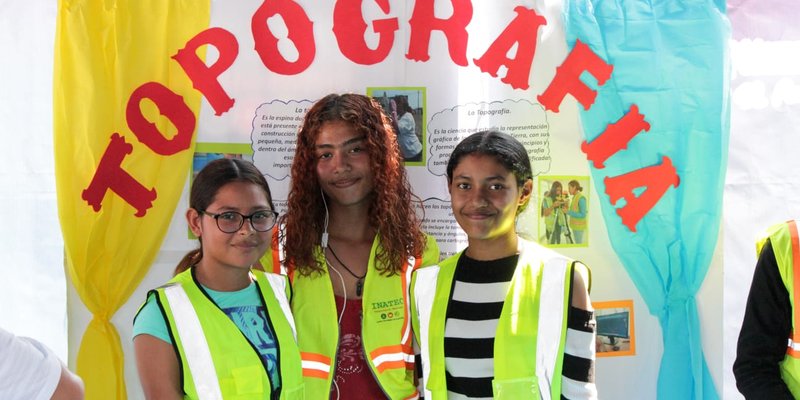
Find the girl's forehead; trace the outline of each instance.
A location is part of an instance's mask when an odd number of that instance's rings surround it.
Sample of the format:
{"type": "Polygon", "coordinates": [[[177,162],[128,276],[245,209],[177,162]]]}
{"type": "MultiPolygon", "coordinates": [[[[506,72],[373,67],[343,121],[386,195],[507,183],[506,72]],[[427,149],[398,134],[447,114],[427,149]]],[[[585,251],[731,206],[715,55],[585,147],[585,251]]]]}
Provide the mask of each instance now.
{"type": "Polygon", "coordinates": [[[333,121],[329,121],[321,125],[317,133],[315,140],[315,145],[326,144],[336,145],[354,138],[355,137],[360,135],[353,125],[347,122],[338,120],[333,121]]]}
{"type": "Polygon", "coordinates": [[[462,177],[466,177],[480,179],[487,177],[493,177],[506,179],[514,173],[498,160],[496,156],[480,154],[474,153],[461,157],[458,163],[453,170],[453,178],[462,177]]]}
{"type": "Polygon", "coordinates": [[[479,166],[477,165],[486,166],[492,165],[503,169],[508,170],[505,166],[499,159],[497,156],[489,154],[479,153],[476,152],[463,155],[458,161],[455,167],[457,169],[462,166],[466,167],[479,166]]]}
{"type": "Polygon", "coordinates": [[[264,187],[253,182],[245,181],[232,181],[221,186],[214,195],[210,204],[237,202],[250,201],[269,201],[269,197],[264,187]]]}

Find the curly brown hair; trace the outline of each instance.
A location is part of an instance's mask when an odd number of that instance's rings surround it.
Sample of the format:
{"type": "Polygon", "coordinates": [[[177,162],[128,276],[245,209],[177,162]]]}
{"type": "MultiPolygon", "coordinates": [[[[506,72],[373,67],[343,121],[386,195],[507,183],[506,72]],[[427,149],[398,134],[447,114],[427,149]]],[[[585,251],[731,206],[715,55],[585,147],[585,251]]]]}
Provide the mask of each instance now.
{"type": "Polygon", "coordinates": [[[390,120],[376,101],[367,96],[355,94],[329,94],[315,103],[308,111],[298,135],[296,149],[291,171],[291,188],[289,193],[287,213],[281,218],[282,226],[281,234],[285,244],[285,260],[290,267],[303,275],[322,272],[324,267],[317,262],[318,248],[324,228],[325,208],[320,198],[321,188],[316,171],[315,142],[324,123],[341,121],[348,124],[365,137],[364,146],[369,155],[371,169],[374,174],[373,196],[369,208],[369,223],[379,231],[381,248],[377,255],[377,268],[383,274],[390,275],[398,273],[406,262],[409,255],[421,256],[425,241],[415,206],[422,210],[420,199],[412,193],[403,164],[398,142],[390,120]]]}

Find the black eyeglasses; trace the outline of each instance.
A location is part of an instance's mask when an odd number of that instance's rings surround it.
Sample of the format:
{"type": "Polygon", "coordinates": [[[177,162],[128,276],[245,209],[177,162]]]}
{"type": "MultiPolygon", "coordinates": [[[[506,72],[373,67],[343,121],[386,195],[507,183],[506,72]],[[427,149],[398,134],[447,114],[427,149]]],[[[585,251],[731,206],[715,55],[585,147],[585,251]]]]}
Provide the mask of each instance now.
{"type": "Polygon", "coordinates": [[[271,210],[260,210],[249,215],[245,215],[234,211],[227,211],[222,213],[216,214],[205,211],[201,211],[201,213],[208,215],[215,219],[217,225],[220,230],[225,233],[234,233],[239,231],[243,225],[245,220],[249,220],[253,229],[258,232],[265,232],[273,228],[277,221],[278,213],[271,210]]]}

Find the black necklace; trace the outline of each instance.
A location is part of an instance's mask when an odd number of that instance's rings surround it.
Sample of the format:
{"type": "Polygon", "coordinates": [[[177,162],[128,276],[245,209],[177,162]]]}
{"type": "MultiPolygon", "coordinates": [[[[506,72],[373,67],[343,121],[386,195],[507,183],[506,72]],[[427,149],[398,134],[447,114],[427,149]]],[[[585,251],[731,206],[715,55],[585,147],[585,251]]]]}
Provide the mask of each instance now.
{"type": "Polygon", "coordinates": [[[341,260],[336,254],[333,249],[329,244],[327,248],[331,253],[340,265],[352,276],[357,279],[356,288],[356,295],[361,296],[363,292],[363,281],[366,275],[366,271],[363,276],[359,276],[352,272],[350,268],[344,264],[341,260]]]}

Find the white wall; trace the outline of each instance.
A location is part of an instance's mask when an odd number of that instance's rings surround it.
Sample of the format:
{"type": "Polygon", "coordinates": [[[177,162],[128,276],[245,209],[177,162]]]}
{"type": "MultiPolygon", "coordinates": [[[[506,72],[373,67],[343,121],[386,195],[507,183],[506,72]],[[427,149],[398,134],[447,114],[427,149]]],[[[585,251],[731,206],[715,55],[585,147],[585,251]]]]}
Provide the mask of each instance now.
{"type": "Polygon", "coordinates": [[[4,161],[0,173],[0,255],[0,305],[0,326],[19,335],[32,337],[41,341],[54,350],[64,360],[67,354],[65,284],[63,262],[63,244],[57,218],[55,190],[52,130],[52,76],[56,5],[56,1],[30,1],[0,0],[0,48],[4,53],[0,61],[0,152],[4,161]]]}
{"type": "Polygon", "coordinates": [[[800,12],[800,3],[769,0],[763,3],[749,3],[741,1],[731,1],[730,13],[734,32],[731,47],[733,69],[731,85],[732,101],[731,139],[728,169],[724,197],[724,245],[725,272],[723,289],[725,294],[723,330],[724,354],[722,370],[724,374],[724,398],[734,399],[743,398],[736,389],[733,375],[731,370],[746,300],[756,261],[755,242],[758,233],[775,223],[800,217],[800,158],[796,156],[800,145],[800,27],[795,21],[800,12]]]}

